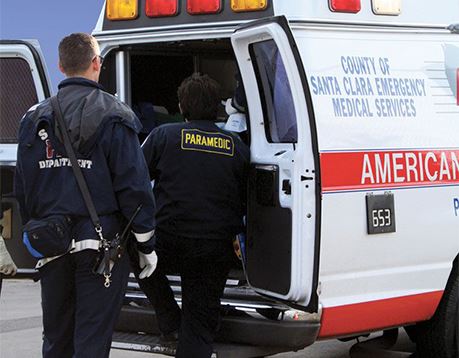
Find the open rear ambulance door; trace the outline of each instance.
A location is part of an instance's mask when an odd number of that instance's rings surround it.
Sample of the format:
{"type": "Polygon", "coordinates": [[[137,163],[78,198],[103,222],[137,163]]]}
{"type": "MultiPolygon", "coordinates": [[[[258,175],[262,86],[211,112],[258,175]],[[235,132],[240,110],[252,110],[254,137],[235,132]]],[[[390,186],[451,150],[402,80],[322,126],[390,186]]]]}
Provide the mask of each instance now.
{"type": "Polygon", "coordinates": [[[38,43],[34,40],[25,41],[17,40],[0,40],[0,159],[1,193],[1,205],[4,215],[2,222],[4,239],[10,253],[18,268],[18,273],[14,278],[31,277],[36,273],[34,269],[36,261],[27,251],[22,242],[22,230],[18,204],[13,195],[13,180],[16,162],[17,144],[17,137],[20,121],[24,114],[34,105],[50,96],[50,88],[49,81],[38,43]]]}
{"type": "Polygon", "coordinates": [[[316,134],[310,98],[303,66],[292,34],[287,21],[284,17],[275,17],[252,22],[237,29],[231,39],[247,98],[250,133],[251,166],[249,178],[246,254],[245,270],[249,285],[259,293],[309,311],[317,309],[316,290],[317,286],[318,248],[320,217],[319,165],[316,141],[316,134]]]}

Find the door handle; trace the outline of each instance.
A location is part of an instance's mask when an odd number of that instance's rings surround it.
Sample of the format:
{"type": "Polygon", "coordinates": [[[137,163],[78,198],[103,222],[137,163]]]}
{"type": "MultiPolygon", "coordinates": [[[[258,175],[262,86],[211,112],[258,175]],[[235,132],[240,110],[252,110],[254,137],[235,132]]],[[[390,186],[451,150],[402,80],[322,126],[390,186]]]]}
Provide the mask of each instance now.
{"type": "Polygon", "coordinates": [[[315,178],[313,177],[309,177],[301,175],[301,181],[312,180],[315,178]]]}
{"type": "Polygon", "coordinates": [[[291,184],[290,180],[286,179],[285,178],[282,182],[282,190],[286,195],[290,195],[291,193],[291,184]]]}

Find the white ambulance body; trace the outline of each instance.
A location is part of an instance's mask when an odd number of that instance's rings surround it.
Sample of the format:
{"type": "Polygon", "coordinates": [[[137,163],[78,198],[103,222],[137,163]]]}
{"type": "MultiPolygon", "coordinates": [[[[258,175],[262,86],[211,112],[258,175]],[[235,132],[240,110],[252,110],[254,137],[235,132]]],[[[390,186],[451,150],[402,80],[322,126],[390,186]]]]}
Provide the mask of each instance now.
{"type": "MultiPolygon", "coordinates": [[[[459,23],[459,3],[455,1],[372,0],[312,1],[277,0],[237,1],[193,0],[170,1],[154,0],[131,1],[132,8],[123,7],[114,0],[106,3],[94,32],[108,61],[101,82],[131,105],[149,96],[170,111],[170,107],[158,92],[174,101],[176,87],[184,77],[194,71],[207,73],[222,83],[224,95],[231,98],[235,86],[234,75],[240,72],[247,99],[251,169],[249,181],[245,274],[251,288],[271,300],[272,306],[282,312],[273,322],[251,321],[243,339],[234,339],[230,323],[223,322],[222,337],[252,345],[302,348],[317,339],[350,336],[429,320],[437,309],[441,296],[449,303],[457,301],[457,273],[451,269],[459,248],[459,35],[453,25],[459,23]],[[278,302],[295,308],[296,312],[284,310],[278,302]],[[450,275],[449,285],[456,288],[444,291],[450,275]],[[285,321],[292,316],[298,321],[285,321]]],[[[448,313],[444,325],[457,328],[457,310],[448,313]]],[[[453,355],[453,336],[446,351],[453,355]]],[[[123,312],[122,319],[129,321],[129,314],[123,312]]],[[[233,304],[224,298],[222,306],[233,304]]]]}

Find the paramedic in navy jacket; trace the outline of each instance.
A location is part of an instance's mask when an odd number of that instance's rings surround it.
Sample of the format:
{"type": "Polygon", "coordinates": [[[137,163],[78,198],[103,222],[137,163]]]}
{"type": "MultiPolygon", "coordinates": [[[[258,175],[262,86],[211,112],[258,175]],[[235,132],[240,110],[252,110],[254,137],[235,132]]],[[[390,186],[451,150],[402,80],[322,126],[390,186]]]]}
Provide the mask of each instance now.
{"type": "Polygon", "coordinates": [[[214,123],[217,119],[217,111],[219,104],[219,85],[207,75],[194,74],[183,82],[178,90],[180,108],[187,121],[183,123],[168,124],[155,128],[142,146],[150,172],[150,177],[155,180],[154,193],[156,204],[156,238],[155,249],[158,256],[158,268],[148,279],[139,280],[141,286],[155,308],[163,342],[172,341],[178,331],[177,357],[198,358],[211,356],[213,339],[219,324],[220,301],[234,254],[231,240],[242,231],[249,149],[238,137],[217,127],[214,123]],[[166,277],[170,273],[181,274],[182,299],[182,310],[177,304],[166,277]]]}
{"type": "MultiPolygon", "coordinates": [[[[54,258],[45,257],[38,262],[41,280],[44,335],[43,354],[44,358],[87,357],[108,357],[113,329],[122,303],[129,272],[127,254],[116,262],[112,270],[111,285],[106,289],[103,276],[93,273],[100,243],[91,221],[62,142],[56,134],[56,121],[49,98],[28,111],[21,122],[20,129],[15,188],[24,224],[30,219],[39,219],[54,215],[68,215],[73,219],[72,242],[68,253],[54,258]]],[[[59,45],[59,67],[67,78],[60,83],[57,97],[69,130],[71,141],[100,219],[105,238],[111,238],[123,229],[123,225],[141,203],[142,208],[133,223],[132,228],[138,241],[139,254],[143,277],[150,276],[156,266],[157,256],[150,248],[153,243],[154,217],[154,203],[146,164],[137,137],[141,125],[132,111],[123,103],[108,93],[97,83],[101,69],[102,59],[97,41],[89,34],[77,33],[65,37],[59,45]]]]}

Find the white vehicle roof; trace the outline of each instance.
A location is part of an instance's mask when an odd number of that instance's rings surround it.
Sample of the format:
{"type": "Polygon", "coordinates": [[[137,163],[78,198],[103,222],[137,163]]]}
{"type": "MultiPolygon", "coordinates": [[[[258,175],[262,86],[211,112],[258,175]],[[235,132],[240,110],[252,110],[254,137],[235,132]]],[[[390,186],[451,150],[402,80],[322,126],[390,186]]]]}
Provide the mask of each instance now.
{"type": "Polygon", "coordinates": [[[423,0],[360,0],[360,10],[356,13],[333,11],[330,4],[332,0],[309,0],[305,1],[291,0],[267,0],[267,6],[265,10],[246,12],[237,12],[232,11],[229,0],[222,1],[222,8],[217,14],[191,15],[187,13],[186,0],[179,0],[179,9],[176,16],[149,18],[145,13],[144,2],[140,2],[137,17],[131,20],[109,20],[106,16],[106,4],[102,7],[99,19],[94,30],[94,35],[102,35],[110,33],[149,31],[168,28],[195,27],[234,26],[251,20],[273,16],[284,15],[289,21],[378,25],[420,27],[431,27],[444,28],[452,24],[459,23],[459,0],[443,0],[439,1],[423,0]],[[391,4],[399,13],[395,15],[375,14],[378,3],[391,4]]]}

